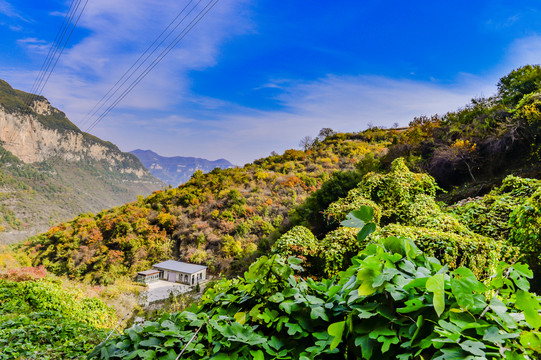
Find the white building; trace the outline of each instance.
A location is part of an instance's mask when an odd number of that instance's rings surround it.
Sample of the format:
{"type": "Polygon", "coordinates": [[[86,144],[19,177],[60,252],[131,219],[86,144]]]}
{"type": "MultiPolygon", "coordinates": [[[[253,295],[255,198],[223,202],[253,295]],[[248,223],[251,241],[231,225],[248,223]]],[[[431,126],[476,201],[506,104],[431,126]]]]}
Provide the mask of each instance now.
{"type": "Polygon", "coordinates": [[[206,274],[207,266],[193,264],[172,260],[169,260],[153,265],[153,270],[159,271],[159,278],[165,280],[172,282],[177,282],[190,285],[194,285],[203,281],[206,280],[206,274]]]}

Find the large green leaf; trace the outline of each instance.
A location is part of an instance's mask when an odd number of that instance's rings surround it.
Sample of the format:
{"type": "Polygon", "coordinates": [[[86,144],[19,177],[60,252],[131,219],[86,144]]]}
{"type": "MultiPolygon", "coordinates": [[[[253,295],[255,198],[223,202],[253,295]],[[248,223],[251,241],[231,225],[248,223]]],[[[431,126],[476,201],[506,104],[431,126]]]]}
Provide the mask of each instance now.
{"type": "Polygon", "coordinates": [[[451,279],[451,290],[456,299],[457,302],[461,308],[468,309],[474,306],[475,302],[474,297],[474,293],[481,293],[485,291],[485,287],[482,283],[478,281],[476,277],[471,270],[461,267],[452,272],[454,276],[451,279]]]}
{"type": "Polygon", "coordinates": [[[327,331],[329,335],[334,337],[332,341],[330,346],[330,350],[332,350],[338,346],[341,341],[345,326],[345,321],[340,321],[329,325],[327,331]]]}
{"type": "Polygon", "coordinates": [[[359,208],[361,209],[352,211],[347,215],[346,220],[342,221],[341,225],[346,227],[361,228],[367,223],[372,221],[374,215],[374,211],[372,207],[364,205],[359,208]]]}
{"type": "Polygon", "coordinates": [[[541,328],[541,317],[538,312],[541,307],[538,300],[530,293],[519,289],[516,293],[516,305],[520,310],[524,312],[525,318],[529,325],[536,329],[541,328]]]}
{"type": "Polygon", "coordinates": [[[444,280],[444,274],[436,274],[428,279],[426,283],[426,289],[434,294],[433,297],[433,302],[434,308],[438,316],[441,316],[445,308],[445,303],[444,280]]]}
{"type": "Polygon", "coordinates": [[[374,223],[367,223],[367,224],[363,226],[361,230],[359,231],[357,235],[357,239],[358,241],[362,241],[365,239],[376,230],[376,224],[374,223]]]}

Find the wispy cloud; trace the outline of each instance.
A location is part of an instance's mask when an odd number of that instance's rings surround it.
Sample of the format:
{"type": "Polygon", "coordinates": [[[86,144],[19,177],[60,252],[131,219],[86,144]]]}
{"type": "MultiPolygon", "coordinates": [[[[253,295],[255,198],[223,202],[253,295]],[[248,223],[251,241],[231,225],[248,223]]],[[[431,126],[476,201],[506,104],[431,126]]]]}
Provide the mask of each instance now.
{"type": "Polygon", "coordinates": [[[280,99],[286,106],[281,111],[262,111],[224,103],[222,107],[204,115],[205,121],[181,118],[167,118],[173,122],[163,123],[164,127],[148,127],[145,139],[135,134],[125,137],[121,147],[128,150],[138,147],[151,147],[156,151],[165,155],[203,156],[212,159],[223,157],[240,164],[268,155],[272,151],[280,151],[297,146],[300,139],[306,135],[315,136],[322,127],[330,127],[338,131],[359,131],[365,129],[368,123],[383,126],[390,126],[396,122],[404,126],[416,116],[425,114],[444,113],[465,105],[471,98],[491,94],[495,89],[493,82],[487,83],[485,79],[463,74],[453,86],[406,80],[399,80],[376,76],[338,76],[332,75],[310,82],[292,82],[280,99]],[[165,126],[169,131],[163,132],[165,126]]]}
{"type": "Polygon", "coordinates": [[[45,40],[39,39],[32,37],[28,38],[25,38],[17,40],[18,44],[35,53],[42,55],[46,55],[48,51],[50,48],[50,44],[48,44],[45,40]]]}
{"type": "Polygon", "coordinates": [[[13,18],[17,18],[26,22],[30,22],[20,14],[11,3],[6,0],[0,0],[0,14],[13,18]]]}
{"type": "MultiPolygon", "coordinates": [[[[68,44],[50,81],[45,88],[45,94],[57,106],[62,108],[74,122],[78,122],[134,62],[143,51],[173,18],[188,2],[145,0],[134,2],[130,0],[95,0],[89,2],[80,20],[78,27],[86,29],[89,34],[77,42],[68,44]]],[[[119,109],[138,110],[171,110],[182,99],[189,96],[190,81],[188,73],[214,66],[220,54],[220,45],[232,37],[251,30],[252,25],[244,9],[249,6],[247,0],[220,2],[212,10],[182,41],[119,105],[119,109]]],[[[31,38],[18,41],[31,49],[41,53],[43,41],[31,38]]],[[[26,85],[31,84],[36,74],[27,71],[27,80],[21,82],[26,85]]],[[[186,22],[180,26],[179,30],[189,23],[189,17],[186,22]]],[[[133,77],[127,84],[133,82],[133,77]]],[[[196,14],[200,7],[192,15],[196,14]]]]}

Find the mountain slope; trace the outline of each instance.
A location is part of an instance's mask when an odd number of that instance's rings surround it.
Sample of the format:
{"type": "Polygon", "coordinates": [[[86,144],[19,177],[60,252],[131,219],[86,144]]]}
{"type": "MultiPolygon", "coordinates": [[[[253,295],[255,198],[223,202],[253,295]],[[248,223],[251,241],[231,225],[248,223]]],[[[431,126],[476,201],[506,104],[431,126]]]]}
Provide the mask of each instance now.
{"type": "Polygon", "coordinates": [[[161,156],[150,150],[143,150],[137,149],[129,152],[138,158],[146,168],[150,170],[151,174],[170,185],[177,186],[189,180],[195,171],[200,170],[205,173],[217,168],[225,169],[235,166],[225,159],[220,159],[213,161],[201,158],[174,156],[176,157],[167,157],[161,156]]]}
{"type": "Polygon", "coordinates": [[[0,80],[0,231],[0,242],[12,241],[24,238],[46,228],[56,222],[67,219],[81,212],[97,211],[133,200],[139,195],[145,195],[165,185],[152,176],[134,155],[122,152],[113,144],[81,131],[67,119],[64,113],[54,107],[43,97],[34,97],[32,101],[28,101],[31,95],[12,88],[7,82],[0,80]]]}
{"type": "MultiPolygon", "coordinates": [[[[184,260],[207,264],[212,272],[240,273],[255,257],[268,251],[275,240],[294,225],[305,225],[320,239],[337,228],[337,224],[330,222],[325,210],[340,198],[349,197],[348,191],[354,189],[366,173],[385,171],[399,157],[416,173],[425,172],[437,179],[438,185],[450,191],[438,197],[450,204],[461,198],[486,194],[509,174],[538,178],[541,174],[541,67],[537,67],[540,71],[533,92],[524,94],[514,103],[506,104],[502,91],[492,98],[475,100],[458,111],[439,116],[416,118],[407,129],[387,129],[373,128],[360,132],[331,134],[308,145],[306,151],[288,150],[282,154],[257,160],[240,168],[216,169],[206,174],[197,171],[186,184],[92,216],[83,214],[40,235],[25,244],[35,257],[35,265],[44,264],[53,271],[97,282],[107,282],[121,274],[129,275],[145,267],[150,262],[173,256],[184,260]]],[[[369,199],[379,205],[386,192],[378,191],[369,199]]],[[[368,205],[353,195],[353,205],[338,202],[335,206],[368,205]]],[[[511,83],[520,85],[520,70],[509,75],[519,77],[511,83]]],[[[419,210],[423,209],[423,202],[418,202],[419,210]]],[[[524,215],[525,222],[531,218],[524,215]]]]}

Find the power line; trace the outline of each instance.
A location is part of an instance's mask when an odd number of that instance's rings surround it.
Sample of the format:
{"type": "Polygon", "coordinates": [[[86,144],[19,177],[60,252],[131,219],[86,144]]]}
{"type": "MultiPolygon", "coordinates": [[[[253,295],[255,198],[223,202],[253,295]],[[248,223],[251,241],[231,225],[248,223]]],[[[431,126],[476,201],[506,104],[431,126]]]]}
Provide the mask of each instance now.
{"type": "MultiPolygon", "coordinates": [[[[26,97],[25,104],[29,102],[39,85],[45,73],[48,69],[50,65],[52,59],[56,53],[63,38],[67,29],[70,25],[76,8],[74,5],[77,0],[72,0],[69,8],[65,15],[62,23],[52,43],[46,58],[45,58],[36,78],[33,83],[32,87],[26,97]]],[[[78,7],[81,0],[78,0],[78,7]]]]}
{"type": "Polygon", "coordinates": [[[53,71],[69,40],[81,17],[81,16],[85,9],[88,3],[88,0],[85,0],[85,3],[74,24],[69,34],[60,51],[60,52],[51,68],[47,77],[40,88],[38,88],[37,94],[40,94],[43,90],[51,75],[53,71]]]}
{"type": "MultiPolygon", "coordinates": [[[[73,19],[79,8],[82,0],[73,0],[69,8],[57,33],[45,60],[44,61],[36,79],[28,95],[23,98],[23,105],[30,106],[35,99],[39,97],[50,77],[72,34],[78,23],[88,3],[88,0],[86,0],[76,19],[75,23],[73,23],[73,19]],[[72,28],[64,42],[64,38],[70,26],[72,28]],[[58,51],[63,42],[62,48],[58,51]]],[[[12,144],[16,133],[13,133],[3,144],[12,144]]],[[[0,161],[3,160],[4,156],[0,157],[0,161]]]]}
{"type": "Polygon", "coordinates": [[[117,81],[108,91],[93,107],[85,116],[80,125],[81,129],[100,109],[102,109],[106,102],[110,100],[118,91],[148,59],[155,52],[186,18],[199,4],[203,0],[200,0],[162,40],[159,44],[155,46],[151,53],[147,55],[145,59],[139,64],[135,70],[131,71],[158,41],[169,28],[173,25],[194,0],[190,0],[187,4],[155,39],[131,66],[117,81]],[[118,85],[121,81],[122,81],[122,84],[118,85]],[[131,75],[127,76],[131,72],[131,75]],[[118,86],[118,88],[112,92],[118,86]]]}
{"type": "Polygon", "coordinates": [[[105,117],[132,91],[135,86],[146,77],[150,71],[155,68],[171,50],[183,39],[218,2],[220,0],[210,0],[207,4],[192,20],[177,36],[154,60],[122,93],[113,102],[88,128],[86,132],[90,131],[105,117]]]}

